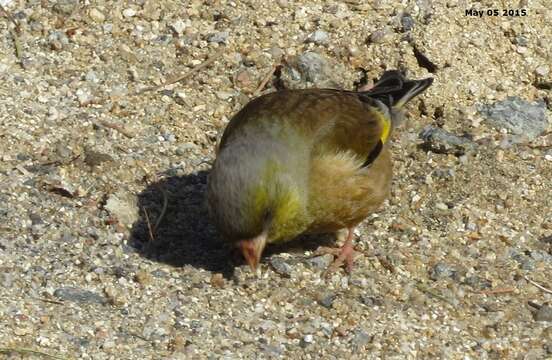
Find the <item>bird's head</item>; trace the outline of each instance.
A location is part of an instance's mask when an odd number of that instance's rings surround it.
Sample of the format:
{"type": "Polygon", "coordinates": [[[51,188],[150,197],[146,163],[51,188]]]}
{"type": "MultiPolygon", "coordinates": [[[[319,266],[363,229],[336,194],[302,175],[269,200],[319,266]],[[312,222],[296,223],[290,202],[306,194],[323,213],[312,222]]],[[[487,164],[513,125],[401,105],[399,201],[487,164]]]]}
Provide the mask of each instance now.
{"type": "MultiPolygon", "coordinates": [[[[207,197],[211,218],[225,239],[240,249],[245,259],[253,270],[258,266],[263,250],[267,244],[295,237],[304,231],[306,200],[306,178],[288,163],[280,161],[277,156],[251,156],[252,150],[244,151],[223,149],[218,155],[209,177],[207,197]]],[[[268,154],[277,155],[277,151],[268,154]]]]}

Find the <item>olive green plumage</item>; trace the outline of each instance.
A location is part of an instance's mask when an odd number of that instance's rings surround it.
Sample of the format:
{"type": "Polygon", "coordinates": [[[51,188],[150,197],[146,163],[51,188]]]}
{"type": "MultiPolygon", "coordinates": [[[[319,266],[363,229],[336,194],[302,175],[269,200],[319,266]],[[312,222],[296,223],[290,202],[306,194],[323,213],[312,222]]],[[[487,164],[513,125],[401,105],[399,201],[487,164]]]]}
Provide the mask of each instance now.
{"type": "Polygon", "coordinates": [[[393,128],[402,116],[401,108],[409,100],[426,89],[433,79],[414,81],[404,79],[398,71],[388,71],[370,91],[356,92],[326,89],[284,90],[258,97],[250,102],[230,120],[220,142],[216,160],[209,176],[207,197],[212,219],[219,230],[228,241],[235,243],[266,234],[266,242],[271,243],[289,240],[303,233],[331,232],[355,226],[379,206],[388,194],[392,175],[392,165],[388,139],[393,128]]]}

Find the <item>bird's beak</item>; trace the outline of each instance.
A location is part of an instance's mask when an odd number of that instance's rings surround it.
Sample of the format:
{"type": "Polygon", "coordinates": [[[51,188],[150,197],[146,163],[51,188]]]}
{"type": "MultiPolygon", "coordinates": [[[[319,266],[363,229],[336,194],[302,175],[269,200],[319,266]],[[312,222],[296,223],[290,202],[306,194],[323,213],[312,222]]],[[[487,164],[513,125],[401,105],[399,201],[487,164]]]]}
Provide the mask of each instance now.
{"type": "Polygon", "coordinates": [[[263,233],[251,239],[243,240],[239,242],[239,246],[246,261],[254,272],[260,261],[261,255],[263,251],[266,244],[267,239],[267,235],[264,231],[263,233]]]}

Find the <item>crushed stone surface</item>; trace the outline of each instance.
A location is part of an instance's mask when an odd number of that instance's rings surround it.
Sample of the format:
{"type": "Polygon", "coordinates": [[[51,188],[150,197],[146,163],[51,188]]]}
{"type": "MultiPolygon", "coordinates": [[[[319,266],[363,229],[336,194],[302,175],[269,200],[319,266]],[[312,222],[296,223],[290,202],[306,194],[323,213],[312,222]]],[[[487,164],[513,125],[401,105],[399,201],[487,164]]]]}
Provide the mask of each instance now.
{"type": "Polygon", "coordinates": [[[0,359],[42,358],[40,353],[71,359],[552,359],[552,136],[551,115],[552,8],[548,0],[510,1],[307,1],[115,1],[1,1],[19,25],[19,31],[7,17],[0,17],[0,359]],[[322,275],[332,258],[313,255],[316,247],[333,239],[309,238],[267,251],[257,274],[252,273],[210,225],[204,199],[206,180],[218,136],[231,117],[253,97],[283,87],[332,87],[350,89],[368,86],[386,69],[402,69],[411,78],[435,77],[434,85],[408,106],[408,121],[393,134],[394,178],[392,193],[383,207],[358,226],[356,246],[362,253],[351,276],[342,271],[327,278],[322,275]],[[498,104],[504,121],[539,121],[526,137],[527,123],[504,127],[488,121],[478,109],[498,104]],[[466,10],[503,9],[526,9],[526,16],[466,16],[466,10]],[[432,128],[434,145],[428,147],[419,133],[432,128]],[[152,89],[199,67],[182,81],[152,89]],[[514,97],[516,106],[503,105],[514,97]],[[265,87],[258,87],[271,74],[265,87]]]}

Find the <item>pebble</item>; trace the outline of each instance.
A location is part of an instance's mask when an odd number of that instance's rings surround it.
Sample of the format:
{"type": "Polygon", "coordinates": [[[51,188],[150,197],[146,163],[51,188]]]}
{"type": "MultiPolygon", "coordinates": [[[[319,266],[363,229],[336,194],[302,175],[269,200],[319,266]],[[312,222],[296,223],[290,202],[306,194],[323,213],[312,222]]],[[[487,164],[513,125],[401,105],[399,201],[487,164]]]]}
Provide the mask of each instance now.
{"type": "Polygon", "coordinates": [[[323,292],[317,295],[317,302],[321,305],[326,308],[331,308],[334,301],[337,297],[337,294],[330,292],[323,292]]]}
{"type": "Polygon", "coordinates": [[[436,281],[440,279],[453,277],[456,273],[456,269],[453,267],[443,262],[439,262],[432,268],[429,275],[430,279],[436,281]]]}
{"type": "Polygon", "coordinates": [[[373,337],[364,330],[362,329],[356,329],[354,333],[354,336],[352,340],[352,344],[358,349],[363,347],[367,345],[370,341],[372,341],[373,337]]]}
{"type": "Polygon", "coordinates": [[[309,344],[314,342],[314,336],[312,334],[308,334],[304,336],[303,339],[304,342],[309,344]]]}
{"type": "Polygon", "coordinates": [[[431,126],[427,126],[420,132],[419,136],[424,142],[421,146],[428,151],[443,154],[453,154],[457,156],[460,156],[472,151],[476,148],[476,144],[472,141],[464,137],[459,137],[440,128],[431,126]]]}
{"type": "Polygon", "coordinates": [[[546,304],[541,306],[535,314],[535,320],[537,321],[541,321],[552,322],[552,305],[546,304]]]}
{"type": "Polygon", "coordinates": [[[390,29],[386,27],[385,28],[377,30],[371,34],[370,35],[368,41],[369,43],[380,44],[386,43],[392,39],[392,34],[390,29]]]}
{"type": "Polygon", "coordinates": [[[119,222],[125,225],[129,226],[135,223],[139,217],[138,212],[137,201],[136,196],[129,192],[122,190],[120,190],[115,193],[109,196],[105,205],[104,208],[109,211],[112,215],[116,217],[119,222]]]}
{"type": "Polygon", "coordinates": [[[401,18],[401,24],[403,33],[404,32],[408,32],[410,31],[414,28],[415,22],[411,15],[408,13],[404,13],[401,18]]]}
{"type": "Polygon", "coordinates": [[[124,9],[122,13],[124,17],[129,18],[134,17],[136,14],[136,10],[135,10],[132,8],[126,8],[128,9],[124,9]]]}
{"type": "Polygon", "coordinates": [[[302,77],[307,81],[315,83],[321,82],[327,80],[329,76],[330,69],[326,59],[319,54],[318,53],[309,51],[304,53],[300,55],[297,61],[298,69],[302,77]]]}
{"type": "Polygon", "coordinates": [[[94,292],[74,287],[63,287],[55,290],[53,295],[59,299],[65,301],[70,301],[80,303],[88,303],[105,304],[108,302],[106,298],[94,292]]]}
{"type": "Polygon", "coordinates": [[[104,22],[106,18],[104,14],[99,10],[97,8],[93,8],[89,11],[89,15],[92,20],[98,23],[102,23],[104,22]]]}
{"type": "Polygon", "coordinates": [[[188,26],[188,24],[182,20],[180,19],[177,20],[169,25],[172,30],[180,36],[184,33],[184,31],[188,26]]]}
{"type": "Polygon", "coordinates": [[[89,90],[84,88],[79,88],[75,93],[75,94],[80,105],[83,106],[89,105],[92,101],[93,97],[89,90]]]}
{"type": "Polygon", "coordinates": [[[550,68],[548,65],[544,65],[537,67],[535,70],[535,74],[538,76],[545,77],[549,74],[550,68]]]}
{"type": "Polygon", "coordinates": [[[506,100],[493,103],[494,104],[478,104],[478,110],[488,123],[498,129],[504,128],[517,135],[524,135],[530,140],[534,139],[545,131],[548,126],[548,120],[546,114],[546,106],[545,102],[541,100],[533,103],[531,103],[518,97],[508,97],[506,100]]]}
{"type": "Polygon", "coordinates": [[[84,151],[85,156],[84,161],[87,165],[92,167],[101,165],[101,164],[105,162],[109,162],[113,161],[113,158],[108,154],[107,154],[93,150],[87,147],[86,147],[84,151]]]}
{"type": "Polygon", "coordinates": [[[226,43],[229,36],[229,32],[227,31],[221,31],[223,32],[219,32],[212,34],[208,35],[207,40],[208,41],[212,43],[226,43]]]}
{"type": "Polygon", "coordinates": [[[58,0],[53,6],[53,10],[58,13],[62,15],[67,15],[65,16],[72,14],[78,5],[78,0],[58,0]]]}
{"type": "Polygon", "coordinates": [[[282,257],[276,256],[274,256],[270,258],[270,264],[276,273],[277,273],[282,276],[287,278],[291,277],[293,270],[292,266],[285,261],[282,257]]]}
{"type": "Polygon", "coordinates": [[[309,265],[318,270],[325,270],[329,267],[333,260],[333,256],[329,254],[325,254],[327,255],[318,256],[307,259],[306,262],[309,265]]]}
{"type": "Polygon", "coordinates": [[[306,42],[309,43],[314,43],[318,45],[327,45],[329,41],[329,37],[328,33],[322,30],[316,30],[316,31],[312,33],[307,37],[306,42]]]}

